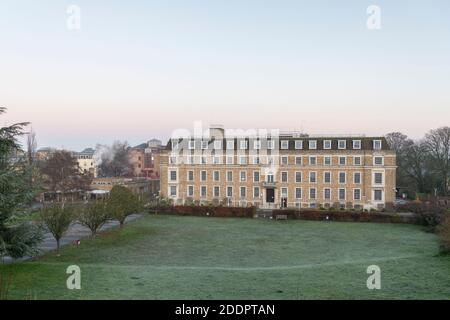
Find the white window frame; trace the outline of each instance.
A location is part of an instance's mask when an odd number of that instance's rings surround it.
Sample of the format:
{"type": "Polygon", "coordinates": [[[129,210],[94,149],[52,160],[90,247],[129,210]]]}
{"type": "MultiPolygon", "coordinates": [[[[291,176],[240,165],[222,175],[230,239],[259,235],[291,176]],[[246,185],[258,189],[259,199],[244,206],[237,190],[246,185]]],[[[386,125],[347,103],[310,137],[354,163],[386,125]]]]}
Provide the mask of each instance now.
{"type": "Polygon", "coordinates": [[[201,148],[202,150],[206,150],[208,149],[209,141],[205,140],[202,140],[201,143],[201,148]]]}
{"type": "Polygon", "coordinates": [[[308,142],[308,146],[309,150],[316,150],[317,148],[317,140],[309,140],[308,142]]]}
{"type": "Polygon", "coordinates": [[[200,181],[202,182],[206,182],[208,179],[208,174],[207,170],[202,170],[198,173],[200,173],[200,181]],[[205,173],[205,178],[203,181],[202,174],[204,171],[205,173]]]}
{"type": "Polygon", "coordinates": [[[239,182],[247,182],[247,171],[243,170],[242,169],[239,173],[239,182]],[[244,173],[244,179],[242,179],[242,173],[244,173]]]}
{"type": "Polygon", "coordinates": [[[303,178],[302,173],[301,171],[295,171],[295,180],[294,178],[295,183],[302,183],[303,178]],[[300,176],[300,181],[297,181],[297,177],[298,173],[300,176]]]}
{"type": "Polygon", "coordinates": [[[194,185],[187,185],[187,196],[190,197],[194,197],[195,192],[195,188],[194,185]],[[189,193],[190,189],[191,187],[192,189],[192,194],[189,193]]]}
{"type": "Polygon", "coordinates": [[[332,164],[332,156],[330,155],[326,156],[323,157],[323,162],[324,166],[331,166],[332,164]],[[325,160],[327,158],[329,158],[330,162],[328,165],[325,160]]]}
{"type": "Polygon", "coordinates": [[[362,166],[362,156],[354,156],[353,159],[353,165],[356,166],[362,166]],[[360,163],[358,164],[356,164],[356,159],[359,158],[360,163]]]}
{"type": "Polygon", "coordinates": [[[254,186],[253,189],[253,198],[255,199],[259,199],[261,196],[261,191],[259,186],[254,186]],[[258,192],[256,198],[255,196],[255,192],[257,188],[258,190],[258,192]]]}
{"type": "Polygon", "coordinates": [[[289,140],[281,140],[281,148],[282,150],[286,150],[289,149],[289,140]]]}
{"type": "Polygon", "coordinates": [[[338,184],[343,185],[341,184],[346,184],[347,182],[347,175],[345,171],[339,171],[338,174],[338,184]],[[345,174],[344,175],[344,182],[341,182],[341,173],[345,174]]]}
{"type": "Polygon", "coordinates": [[[187,181],[192,182],[195,180],[195,174],[194,170],[188,170],[187,173],[187,181]],[[189,173],[192,172],[192,179],[190,179],[189,173]]]}
{"type": "Polygon", "coordinates": [[[295,149],[297,149],[298,150],[303,149],[303,140],[295,140],[295,149]]]}
{"type": "Polygon", "coordinates": [[[295,199],[302,199],[302,187],[296,187],[295,190],[295,199]],[[300,197],[297,197],[297,190],[300,190],[300,197]]]}
{"type": "Polygon", "coordinates": [[[267,140],[267,149],[271,150],[275,149],[275,140],[267,140]]]}
{"type": "Polygon", "coordinates": [[[331,184],[332,182],[332,172],[330,171],[324,171],[323,174],[323,183],[326,184],[331,184]],[[326,177],[325,179],[327,173],[328,173],[330,177],[330,181],[328,182],[326,181],[326,177]]]}
{"type": "Polygon", "coordinates": [[[323,191],[323,199],[326,200],[330,200],[331,202],[332,198],[332,188],[324,188],[323,191]],[[330,197],[328,198],[326,198],[326,190],[329,190],[330,197]]]}
{"type": "Polygon", "coordinates": [[[354,188],[353,191],[353,200],[356,201],[361,201],[362,197],[361,188],[354,188]],[[355,196],[355,191],[358,190],[359,190],[359,199],[356,199],[355,196]]]}
{"type": "Polygon", "coordinates": [[[328,150],[332,149],[332,140],[323,140],[323,148],[324,150],[328,150]],[[327,148],[327,143],[329,143],[329,145],[327,148]]]}
{"type": "Polygon", "coordinates": [[[253,182],[259,183],[261,180],[261,175],[260,171],[255,170],[254,172],[253,170],[253,182]],[[258,180],[255,180],[255,174],[258,174],[258,180]]]}
{"type": "Polygon", "coordinates": [[[207,185],[201,185],[200,188],[200,198],[202,198],[203,199],[208,197],[208,189],[207,185]],[[205,195],[202,195],[202,191],[204,187],[205,191],[205,195]]]}
{"type": "Polygon", "coordinates": [[[356,184],[362,184],[362,173],[359,171],[357,171],[353,173],[353,183],[356,184]],[[358,173],[359,175],[359,183],[358,181],[357,183],[355,178],[358,173]]]}
{"type": "Polygon", "coordinates": [[[226,173],[226,181],[229,182],[233,182],[234,178],[234,174],[232,170],[227,170],[226,173]],[[229,180],[229,174],[231,171],[231,180],[229,180]]]}
{"type": "Polygon", "coordinates": [[[195,140],[189,140],[188,145],[188,149],[190,150],[194,150],[195,148],[195,140]]]}
{"type": "Polygon", "coordinates": [[[382,140],[380,139],[374,139],[373,142],[373,149],[376,150],[382,150],[382,140]],[[378,143],[379,145],[379,147],[375,147],[377,146],[378,143]]]}
{"type": "Polygon", "coordinates": [[[341,166],[346,166],[347,164],[347,156],[339,156],[338,159],[338,165],[341,166]],[[341,159],[344,159],[344,164],[341,164],[341,159]]]}
{"type": "Polygon", "coordinates": [[[347,193],[345,188],[338,188],[338,201],[346,201],[347,197],[347,193]],[[344,190],[344,196],[343,200],[340,196],[341,196],[341,190],[344,190]]]}
{"type": "Polygon", "coordinates": [[[179,181],[178,176],[178,169],[176,168],[169,168],[168,171],[168,179],[169,183],[177,183],[179,181]],[[172,180],[171,175],[172,172],[175,172],[176,176],[176,179],[174,180],[172,180]]]}
{"type": "Polygon", "coordinates": [[[339,150],[343,150],[347,149],[346,146],[346,140],[338,140],[338,148],[339,150]],[[342,143],[345,145],[341,146],[341,144],[342,143]]]}
{"type": "Polygon", "coordinates": [[[242,150],[247,150],[248,148],[248,141],[246,140],[240,140],[239,145],[239,149],[242,150]]]}
{"type": "Polygon", "coordinates": [[[221,150],[222,148],[223,141],[221,140],[214,140],[214,149],[217,150],[221,150]]]}
{"type": "Polygon", "coordinates": [[[220,182],[220,171],[218,170],[214,170],[213,173],[213,181],[216,182],[220,182]],[[216,181],[216,173],[218,173],[218,178],[216,181]]]}
{"type": "Polygon", "coordinates": [[[317,156],[309,156],[309,157],[308,161],[310,166],[317,166],[317,156]],[[311,159],[314,159],[314,161],[316,163],[312,164],[311,163],[311,159]]]}
{"type": "Polygon", "coordinates": [[[360,150],[362,146],[362,141],[358,139],[357,140],[353,140],[352,143],[352,145],[353,149],[358,150],[360,150]],[[359,144],[359,146],[356,145],[359,144]]]}
{"type": "Polygon", "coordinates": [[[234,150],[234,140],[226,140],[226,149],[229,150],[234,150]]]}
{"type": "Polygon", "coordinates": [[[215,185],[214,187],[213,185],[213,198],[220,198],[220,194],[221,194],[220,190],[220,186],[215,185]],[[217,187],[218,191],[218,195],[216,197],[215,193],[217,187]]]}
{"type": "Polygon", "coordinates": [[[384,157],[379,155],[375,155],[377,156],[373,156],[373,165],[376,166],[384,166],[384,157]],[[377,158],[381,158],[381,164],[376,164],[376,163],[375,159],[377,158]]]}
{"type": "Polygon", "coordinates": [[[310,183],[317,184],[318,182],[317,172],[315,171],[310,171],[308,174],[308,182],[310,183]],[[311,182],[311,174],[314,174],[315,179],[314,183],[312,180],[311,182]]]}
{"type": "Polygon", "coordinates": [[[260,150],[261,148],[261,141],[259,140],[254,140],[253,143],[254,141],[253,146],[254,150],[260,150]]]}
{"type": "Polygon", "coordinates": [[[316,200],[317,198],[317,188],[313,187],[311,187],[309,188],[308,199],[311,200],[316,200]],[[314,197],[311,197],[311,191],[314,190],[314,197]]]}
{"type": "Polygon", "coordinates": [[[283,183],[288,183],[289,181],[289,176],[288,171],[281,171],[280,176],[280,182],[283,183]],[[283,174],[286,174],[286,181],[283,181],[283,174]]]}

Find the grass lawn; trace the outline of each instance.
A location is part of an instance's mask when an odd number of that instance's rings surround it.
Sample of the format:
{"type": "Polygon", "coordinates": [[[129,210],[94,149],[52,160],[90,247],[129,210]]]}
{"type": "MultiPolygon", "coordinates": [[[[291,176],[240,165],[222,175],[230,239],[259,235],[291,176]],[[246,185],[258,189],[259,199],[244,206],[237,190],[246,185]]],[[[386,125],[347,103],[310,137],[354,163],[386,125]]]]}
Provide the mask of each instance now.
{"type": "Polygon", "coordinates": [[[70,246],[63,249],[61,258],[49,253],[36,261],[10,265],[0,265],[0,274],[13,274],[13,283],[9,296],[15,299],[33,298],[42,299],[378,299],[450,299],[450,256],[439,256],[437,237],[433,234],[425,233],[418,226],[393,224],[321,222],[305,221],[279,221],[167,216],[147,216],[126,226],[122,231],[114,230],[103,234],[94,240],[84,240],[79,248],[70,246]],[[67,290],[66,285],[66,267],[74,264],[81,267],[81,290],[67,290]],[[366,268],[374,264],[381,268],[381,290],[368,290],[366,286],[366,268]]]}

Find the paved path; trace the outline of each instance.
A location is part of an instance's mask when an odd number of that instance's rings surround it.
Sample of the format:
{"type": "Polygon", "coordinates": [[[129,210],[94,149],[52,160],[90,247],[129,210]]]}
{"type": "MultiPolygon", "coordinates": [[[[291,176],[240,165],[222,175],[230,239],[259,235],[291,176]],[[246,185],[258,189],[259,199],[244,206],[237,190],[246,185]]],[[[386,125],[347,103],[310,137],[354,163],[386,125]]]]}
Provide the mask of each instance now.
{"type": "MultiPolygon", "coordinates": [[[[87,228],[83,226],[78,223],[74,223],[69,229],[63,237],[60,242],[61,246],[63,246],[74,243],[74,241],[89,237],[91,235],[91,231],[87,228]]],[[[39,246],[40,253],[36,256],[41,256],[47,252],[56,250],[56,241],[50,232],[44,234],[43,240],[39,246]]],[[[110,221],[102,226],[100,232],[108,230],[119,226],[119,223],[116,221],[110,221]]],[[[14,259],[10,257],[4,257],[3,260],[4,263],[10,263],[24,261],[34,258],[29,256],[19,259],[14,259]]],[[[141,218],[144,214],[135,214],[127,217],[125,223],[127,223],[135,220],[141,218]]]]}

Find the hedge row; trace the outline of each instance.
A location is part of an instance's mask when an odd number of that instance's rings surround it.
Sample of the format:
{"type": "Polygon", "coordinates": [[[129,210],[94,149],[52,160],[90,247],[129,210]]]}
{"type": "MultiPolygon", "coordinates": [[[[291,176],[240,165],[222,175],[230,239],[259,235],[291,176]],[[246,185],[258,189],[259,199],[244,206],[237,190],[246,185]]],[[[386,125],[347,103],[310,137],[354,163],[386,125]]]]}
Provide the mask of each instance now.
{"type": "Polygon", "coordinates": [[[318,221],[328,221],[355,222],[367,222],[390,223],[419,223],[415,217],[396,214],[378,213],[343,211],[302,210],[297,210],[281,209],[279,210],[273,210],[272,216],[274,220],[280,215],[287,216],[288,219],[313,220],[318,221]]]}
{"type": "Polygon", "coordinates": [[[249,218],[253,218],[256,213],[256,207],[223,207],[219,206],[215,207],[211,206],[171,206],[173,207],[168,207],[157,210],[160,213],[167,214],[171,214],[183,216],[200,216],[223,217],[234,217],[249,218]]]}

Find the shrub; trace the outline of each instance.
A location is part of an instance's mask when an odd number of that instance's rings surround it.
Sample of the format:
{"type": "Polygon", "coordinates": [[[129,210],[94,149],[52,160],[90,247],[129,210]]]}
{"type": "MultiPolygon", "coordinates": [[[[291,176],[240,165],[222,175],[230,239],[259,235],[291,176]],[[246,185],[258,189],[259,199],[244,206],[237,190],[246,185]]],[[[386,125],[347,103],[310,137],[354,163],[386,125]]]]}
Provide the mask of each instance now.
{"type": "Polygon", "coordinates": [[[440,244],[441,250],[444,253],[450,253],[450,217],[448,214],[443,220],[440,225],[438,229],[439,233],[440,244]]]}
{"type": "Polygon", "coordinates": [[[121,229],[123,227],[125,220],[128,216],[132,214],[137,213],[142,209],[142,205],[139,200],[137,196],[129,189],[125,187],[121,186],[114,186],[111,191],[109,197],[107,201],[107,209],[113,218],[119,221],[121,229]]]}
{"type": "Polygon", "coordinates": [[[418,218],[419,223],[427,228],[431,231],[435,231],[436,228],[440,223],[443,218],[446,211],[445,207],[441,206],[435,202],[412,202],[407,204],[399,206],[396,209],[397,212],[411,212],[416,214],[418,218]]]}
{"type": "Polygon", "coordinates": [[[59,255],[60,247],[60,240],[64,234],[65,234],[76,217],[75,214],[75,207],[66,205],[64,203],[61,205],[56,205],[48,207],[42,209],[40,213],[40,220],[54,237],[57,244],[56,251],[59,255]]]}
{"type": "Polygon", "coordinates": [[[92,237],[96,236],[97,232],[107,221],[111,219],[107,206],[107,202],[103,200],[99,200],[94,202],[90,203],[81,210],[78,219],[79,223],[85,226],[91,230],[92,237]]]}

